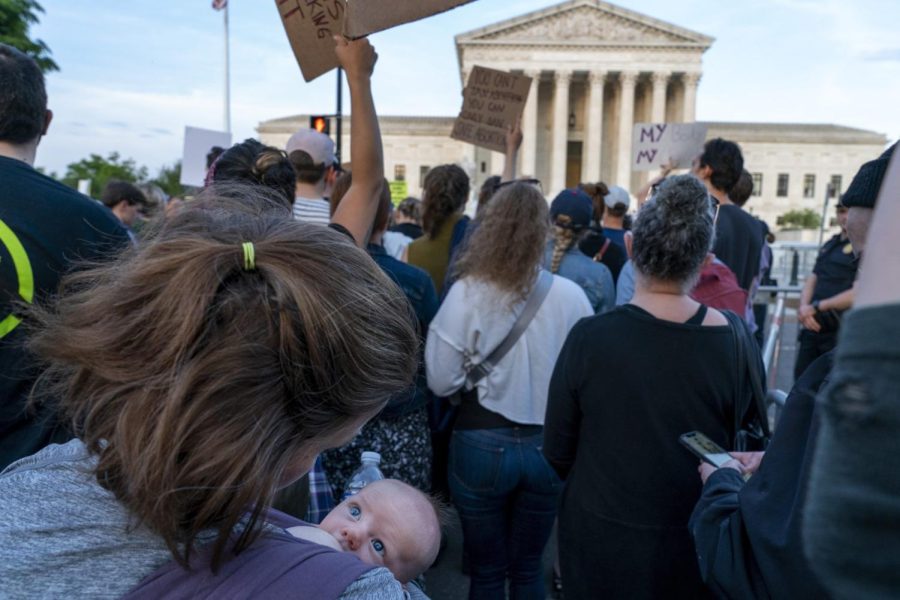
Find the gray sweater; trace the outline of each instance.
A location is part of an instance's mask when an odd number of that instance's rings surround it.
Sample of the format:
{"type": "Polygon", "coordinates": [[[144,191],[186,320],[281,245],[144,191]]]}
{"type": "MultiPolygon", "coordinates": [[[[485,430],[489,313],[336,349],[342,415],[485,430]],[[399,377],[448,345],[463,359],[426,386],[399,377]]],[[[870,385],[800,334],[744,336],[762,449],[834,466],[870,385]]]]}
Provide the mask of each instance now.
{"type": "MultiPolygon", "coordinates": [[[[173,559],[162,539],[143,527],[134,527],[125,509],[110,492],[98,485],[91,471],[95,464],[80,441],[73,440],[64,445],[52,445],[7,467],[0,475],[0,587],[0,598],[118,598],[135,586],[146,576],[173,559]]],[[[378,568],[367,572],[346,589],[341,598],[402,599],[405,595],[401,586],[385,568],[378,568]]],[[[422,598],[421,592],[411,588],[414,597],[422,598]]]]}

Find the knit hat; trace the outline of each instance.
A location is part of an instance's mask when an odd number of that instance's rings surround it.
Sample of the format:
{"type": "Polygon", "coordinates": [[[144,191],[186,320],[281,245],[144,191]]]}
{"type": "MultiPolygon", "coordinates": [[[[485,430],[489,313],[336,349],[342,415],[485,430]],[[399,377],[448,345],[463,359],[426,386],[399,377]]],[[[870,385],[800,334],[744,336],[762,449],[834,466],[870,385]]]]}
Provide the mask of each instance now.
{"type": "Polygon", "coordinates": [[[330,137],[315,130],[311,129],[300,129],[289,138],[286,145],[286,151],[288,155],[295,151],[302,151],[307,153],[311,158],[314,165],[324,164],[326,166],[331,166],[337,162],[334,152],[335,145],[330,137]]]}
{"type": "Polygon", "coordinates": [[[609,186],[609,192],[604,198],[604,202],[608,208],[614,208],[618,205],[624,205],[626,209],[630,206],[630,196],[627,190],[619,186],[612,185],[614,186],[609,186]]]}
{"type": "Polygon", "coordinates": [[[589,226],[593,211],[591,199],[587,194],[580,190],[574,189],[566,189],[559,193],[550,205],[550,217],[554,225],[577,231],[581,230],[589,226]]]}
{"type": "Polygon", "coordinates": [[[849,207],[874,208],[877,197],[890,160],[894,150],[898,144],[896,143],[876,159],[868,162],[863,165],[854,177],[850,185],[841,198],[840,203],[844,206],[849,207]]]}

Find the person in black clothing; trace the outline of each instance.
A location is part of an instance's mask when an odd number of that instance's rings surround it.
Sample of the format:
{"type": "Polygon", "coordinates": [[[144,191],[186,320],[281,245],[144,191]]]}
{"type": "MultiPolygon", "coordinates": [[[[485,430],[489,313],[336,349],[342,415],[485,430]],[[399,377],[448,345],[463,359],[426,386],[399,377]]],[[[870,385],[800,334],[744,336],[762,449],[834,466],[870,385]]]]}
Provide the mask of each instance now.
{"type": "Polygon", "coordinates": [[[40,303],[56,293],[61,277],[79,261],[96,261],[115,256],[130,243],[126,232],[117,219],[103,206],[35,170],[33,166],[39,142],[48,129],[53,114],[48,109],[43,75],[33,60],[10,46],[0,44],[0,198],[0,322],[0,470],[20,458],[34,453],[52,441],[66,441],[72,437],[45,412],[33,413],[26,409],[29,393],[37,375],[35,358],[23,348],[27,335],[24,330],[22,304],[40,303]]]}
{"type": "Polygon", "coordinates": [[[693,162],[692,173],[705,183],[710,195],[718,202],[718,215],[716,223],[716,240],[713,250],[714,255],[734,272],[741,288],[748,293],[760,271],[760,257],[763,241],[761,232],[755,218],[731,201],[729,195],[740,179],[744,164],[743,158],[740,148],[736,143],[717,138],[707,142],[702,153],[693,162]]]}
{"type": "Polygon", "coordinates": [[[833,352],[829,352],[813,362],[791,391],[774,437],[765,454],[765,460],[760,463],[761,453],[742,453],[741,460],[717,470],[703,462],[703,493],[693,512],[690,523],[703,579],[717,596],[735,599],[774,598],[822,598],[827,597],[811,570],[802,550],[801,508],[805,502],[819,425],[819,411],[815,399],[819,390],[824,388],[832,366],[833,352]],[[748,482],[743,479],[743,473],[754,473],[748,482]]]}
{"type": "Polygon", "coordinates": [[[593,211],[591,228],[579,244],[579,249],[590,258],[607,266],[612,274],[614,283],[617,282],[620,271],[627,261],[627,255],[624,249],[604,235],[602,224],[606,206],[604,199],[610,192],[604,183],[600,182],[595,184],[580,184],[579,188],[585,192],[591,198],[593,211]]]}
{"type": "Polygon", "coordinates": [[[421,225],[421,201],[413,197],[407,197],[397,205],[393,218],[395,224],[389,230],[393,232],[398,232],[414,240],[422,236],[424,232],[421,225]]]}
{"type": "Polygon", "coordinates": [[[853,285],[856,277],[858,262],[853,251],[853,246],[848,237],[846,228],[848,208],[838,204],[837,209],[837,220],[842,230],[828,240],[820,250],[812,273],[808,276],[802,292],[798,316],[801,326],[798,337],[799,346],[794,371],[795,380],[799,379],[807,367],[817,358],[836,347],[841,314],[852,306],[854,296],[853,285]]]}
{"type": "Polygon", "coordinates": [[[630,303],[605,314],[581,320],[572,330],[559,357],[551,381],[545,428],[544,454],[565,483],[559,514],[559,552],[566,598],[696,598],[706,596],[687,523],[700,492],[694,458],[679,445],[679,434],[699,429],[724,448],[733,447],[736,406],[750,406],[750,390],[741,385],[733,335],[749,335],[748,331],[732,331],[725,316],[692,300],[689,294],[711,249],[714,235],[713,215],[706,189],[695,177],[688,175],[668,178],[639,212],[634,228],[633,259],[637,275],[635,295],[630,303]],[[615,340],[614,344],[597,344],[598,340],[615,340]]]}

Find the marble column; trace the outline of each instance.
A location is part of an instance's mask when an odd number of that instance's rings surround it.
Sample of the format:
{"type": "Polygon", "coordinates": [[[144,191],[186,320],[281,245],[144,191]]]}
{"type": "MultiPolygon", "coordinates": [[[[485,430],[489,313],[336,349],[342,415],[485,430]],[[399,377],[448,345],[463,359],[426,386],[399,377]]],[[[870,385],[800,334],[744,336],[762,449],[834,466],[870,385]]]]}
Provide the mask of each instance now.
{"type": "Polygon", "coordinates": [[[619,103],[620,107],[618,135],[618,151],[616,184],[624,188],[630,192],[631,170],[632,158],[631,154],[634,117],[635,87],[638,76],[637,72],[622,72],[619,79],[620,85],[619,103]]]}
{"type": "Polygon", "coordinates": [[[525,71],[525,75],[532,78],[530,90],[523,114],[522,121],[523,140],[520,153],[521,160],[519,174],[525,177],[536,177],[536,159],[538,128],[538,94],[541,72],[536,70],[525,71]]]}
{"type": "Polygon", "coordinates": [[[666,116],[666,93],[669,74],[662,72],[655,72],[651,74],[652,93],[651,114],[651,121],[654,123],[661,123],[665,122],[666,116]]]}
{"type": "Polygon", "coordinates": [[[686,73],[683,77],[684,91],[683,122],[688,123],[693,123],[696,119],[696,103],[697,89],[702,75],[698,73],[686,73]]]}
{"type": "Polygon", "coordinates": [[[551,195],[555,195],[566,187],[566,182],[569,103],[569,88],[571,80],[571,72],[565,71],[556,71],[554,75],[555,83],[552,138],[552,158],[550,184],[549,189],[544,190],[551,195]]]}
{"type": "Polygon", "coordinates": [[[600,180],[603,131],[604,87],[606,76],[606,72],[590,72],[588,79],[588,93],[586,113],[587,117],[584,132],[584,155],[581,180],[587,182],[596,182],[600,180]]]}

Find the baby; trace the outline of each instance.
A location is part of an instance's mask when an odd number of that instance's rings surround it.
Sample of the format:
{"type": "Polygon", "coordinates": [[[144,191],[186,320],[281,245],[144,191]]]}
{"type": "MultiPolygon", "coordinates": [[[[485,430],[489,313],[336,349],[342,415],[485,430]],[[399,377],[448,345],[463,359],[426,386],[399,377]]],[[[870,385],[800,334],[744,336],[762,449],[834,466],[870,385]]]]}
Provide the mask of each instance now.
{"type": "Polygon", "coordinates": [[[357,555],[364,563],[385,567],[404,585],[424,572],[435,560],[439,549],[441,536],[439,510],[424,493],[398,480],[386,479],[370,483],[355,495],[342,502],[325,517],[319,526],[295,526],[287,530],[291,535],[342,551],[348,551],[357,555]]]}

